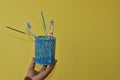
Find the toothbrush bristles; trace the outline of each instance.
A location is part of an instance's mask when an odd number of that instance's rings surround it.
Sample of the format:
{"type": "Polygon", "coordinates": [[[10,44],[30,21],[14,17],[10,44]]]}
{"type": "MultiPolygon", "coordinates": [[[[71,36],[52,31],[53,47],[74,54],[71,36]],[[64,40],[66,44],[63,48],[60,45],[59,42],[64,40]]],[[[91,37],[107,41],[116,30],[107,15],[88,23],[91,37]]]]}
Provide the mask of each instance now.
{"type": "Polygon", "coordinates": [[[52,20],[50,20],[50,25],[53,25],[54,23],[54,21],[52,20]]]}
{"type": "Polygon", "coordinates": [[[28,33],[34,37],[35,37],[37,36],[30,31],[31,26],[29,22],[26,21],[25,23],[27,31],[28,31],[28,33]]]}
{"type": "Polygon", "coordinates": [[[31,27],[30,23],[28,22],[25,23],[28,28],[30,29],[31,27]]]}
{"type": "Polygon", "coordinates": [[[53,31],[54,25],[54,21],[52,20],[50,20],[50,40],[52,40],[53,31]]]}

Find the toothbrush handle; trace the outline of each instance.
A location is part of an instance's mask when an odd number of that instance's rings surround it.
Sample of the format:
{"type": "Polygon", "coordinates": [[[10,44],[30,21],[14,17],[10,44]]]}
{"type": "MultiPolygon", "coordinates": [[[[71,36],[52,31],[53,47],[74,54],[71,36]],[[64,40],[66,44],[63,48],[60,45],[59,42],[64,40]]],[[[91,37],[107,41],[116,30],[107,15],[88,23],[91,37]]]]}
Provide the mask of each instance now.
{"type": "Polygon", "coordinates": [[[52,38],[53,32],[50,32],[50,40],[52,40],[52,38]]]}

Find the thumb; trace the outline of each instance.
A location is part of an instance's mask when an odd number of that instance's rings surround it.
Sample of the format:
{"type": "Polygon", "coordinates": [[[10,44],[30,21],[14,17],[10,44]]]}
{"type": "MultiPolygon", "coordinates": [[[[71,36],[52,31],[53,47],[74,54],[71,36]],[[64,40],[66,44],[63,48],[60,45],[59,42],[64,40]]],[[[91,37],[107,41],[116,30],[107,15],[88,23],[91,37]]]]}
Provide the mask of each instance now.
{"type": "Polygon", "coordinates": [[[35,66],[35,64],[34,57],[33,57],[29,67],[29,70],[34,70],[35,66]]]}

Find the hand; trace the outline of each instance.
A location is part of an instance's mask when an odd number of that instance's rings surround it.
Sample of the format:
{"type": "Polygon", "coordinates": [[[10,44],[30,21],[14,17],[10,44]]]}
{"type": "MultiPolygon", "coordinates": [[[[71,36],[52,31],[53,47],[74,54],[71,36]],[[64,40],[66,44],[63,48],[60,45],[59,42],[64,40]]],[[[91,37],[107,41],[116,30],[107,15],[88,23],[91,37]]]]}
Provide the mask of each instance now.
{"type": "Polygon", "coordinates": [[[55,62],[55,63],[50,65],[47,67],[48,66],[43,66],[40,71],[38,71],[34,70],[35,67],[35,63],[34,58],[33,58],[28,70],[27,76],[31,78],[33,80],[44,80],[51,72],[54,68],[57,61],[56,59],[55,62]]]}

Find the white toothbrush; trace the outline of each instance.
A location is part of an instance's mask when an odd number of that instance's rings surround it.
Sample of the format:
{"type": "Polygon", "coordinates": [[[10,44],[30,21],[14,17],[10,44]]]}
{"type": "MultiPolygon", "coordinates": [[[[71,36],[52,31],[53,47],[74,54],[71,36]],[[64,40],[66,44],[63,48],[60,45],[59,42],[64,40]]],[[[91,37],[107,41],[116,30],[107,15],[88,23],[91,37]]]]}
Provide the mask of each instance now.
{"type": "Polygon", "coordinates": [[[50,40],[52,40],[53,31],[54,27],[54,21],[52,20],[50,20],[50,40]]]}
{"type": "Polygon", "coordinates": [[[34,37],[37,37],[37,35],[33,34],[30,30],[31,26],[29,22],[27,20],[25,23],[27,31],[28,31],[28,33],[34,37]]]}

